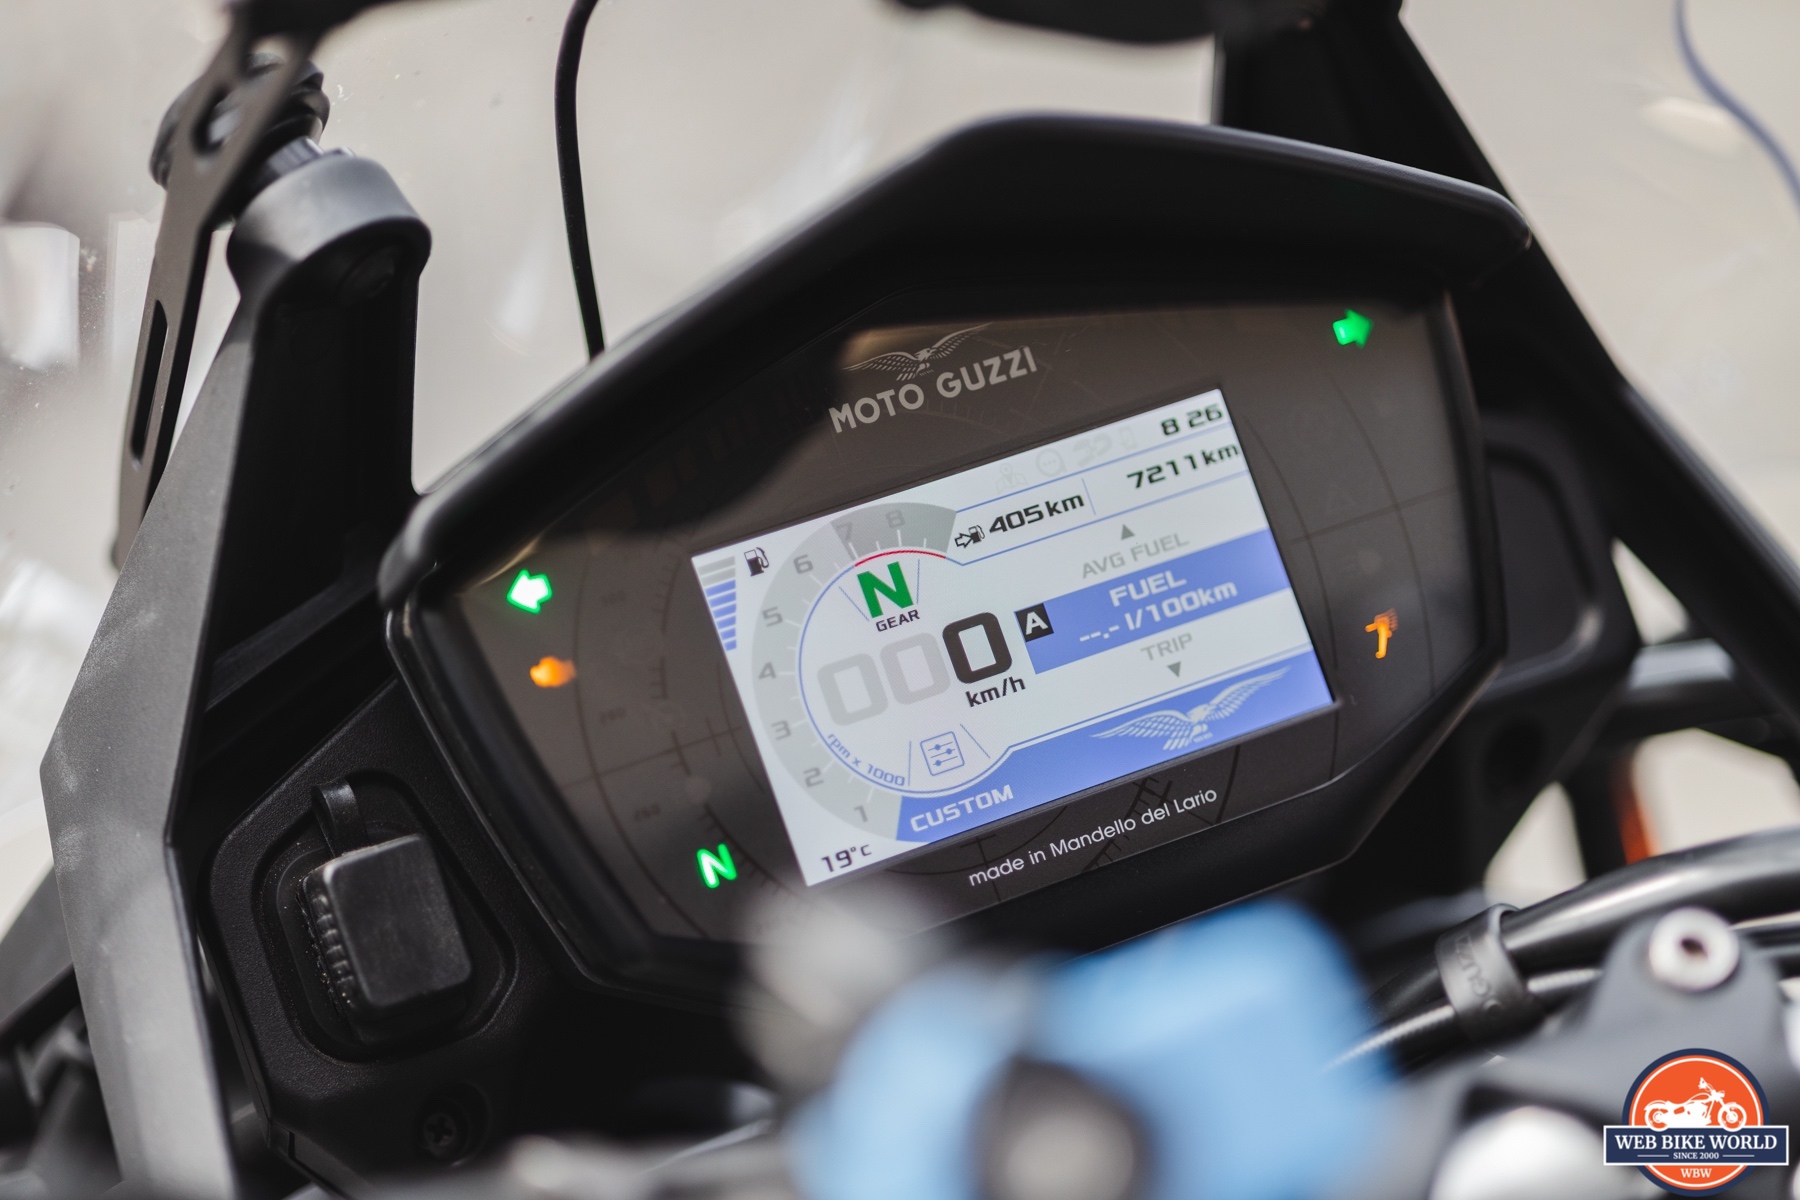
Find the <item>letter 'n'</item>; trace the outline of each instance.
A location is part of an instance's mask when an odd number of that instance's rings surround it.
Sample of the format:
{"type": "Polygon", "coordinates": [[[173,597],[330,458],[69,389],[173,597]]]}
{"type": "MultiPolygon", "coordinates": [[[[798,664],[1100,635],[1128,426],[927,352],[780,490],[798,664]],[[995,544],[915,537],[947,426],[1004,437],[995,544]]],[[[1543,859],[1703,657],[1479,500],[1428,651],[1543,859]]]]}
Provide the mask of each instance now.
{"type": "Polygon", "coordinates": [[[720,843],[715,851],[702,848],[696,852],[697,866],[706,887],[716,889],[722,880],[728,881],[737,879],[738,871],[727,844],[720,843]]]}
{"type": "Polygon", "coordinates": [[[896,560],[888,563],[889,583],[885,583],[874,573],[866,571],[858,573],[858,580],[871,616],[879,619],[882,613],[879,597],[884,596],[902,611],[912,606],[913,602],[900,562],[896,560]]]}

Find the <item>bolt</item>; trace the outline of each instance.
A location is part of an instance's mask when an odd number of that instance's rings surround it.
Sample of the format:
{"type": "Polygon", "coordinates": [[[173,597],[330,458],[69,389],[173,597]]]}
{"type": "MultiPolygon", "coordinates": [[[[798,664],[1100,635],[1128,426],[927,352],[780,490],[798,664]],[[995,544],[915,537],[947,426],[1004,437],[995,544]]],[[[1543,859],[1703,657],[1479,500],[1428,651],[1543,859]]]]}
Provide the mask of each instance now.
{"type": "Polygon", "coordinates": [[[1661,917],[1652,929],[1647,950],[1648,967],[1651,975],[1659,981],[1677,990],[1696,993],[1712,989],[1731,977],[1739,961],[1740,949],[1736,934],[1724,919],[1707,909],[1691,907],[1673,910],[1661,917]]]}
{"type": "Polygon", "coordinates": [[[469,1138],[469,1121],[459,1107],[442,1101],[427,1110],[420,1127],[420,1145],[430,1157],[439,1161],[449,1162],[461,1157],[466,1151],[469,1138]]]}

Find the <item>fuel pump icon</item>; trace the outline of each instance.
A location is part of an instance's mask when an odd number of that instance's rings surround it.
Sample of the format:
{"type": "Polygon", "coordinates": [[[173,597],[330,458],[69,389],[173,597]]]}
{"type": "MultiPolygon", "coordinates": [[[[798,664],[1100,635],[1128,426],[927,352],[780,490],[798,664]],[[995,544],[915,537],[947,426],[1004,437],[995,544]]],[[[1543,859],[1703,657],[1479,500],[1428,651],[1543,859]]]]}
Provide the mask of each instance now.
{"type": "Polygon", "coordinates": [[[759,546],[745,552],[744,556],[752,577],[762,574],[769,569],[770,561],[765,551],[759,546]]]}

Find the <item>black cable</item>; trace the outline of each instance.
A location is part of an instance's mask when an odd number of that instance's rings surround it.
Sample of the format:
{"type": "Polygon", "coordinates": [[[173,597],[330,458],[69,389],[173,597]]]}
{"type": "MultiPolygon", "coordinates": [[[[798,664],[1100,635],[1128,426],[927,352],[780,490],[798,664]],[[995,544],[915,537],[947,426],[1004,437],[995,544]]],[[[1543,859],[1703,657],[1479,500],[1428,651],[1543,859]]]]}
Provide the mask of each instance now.
{"type": "Polygon", "coordinates": [[[561,192],[571,264],[584,333],[590,358],[599,356],[605,345],[588,233],[577,132],[576,86],[586,28],[598,0],[574,0],[563,33],[554,78],[554,124],[561,192]]]}
{"type": "MultiPolygon", "coordinates": [[[[1387,1024],[1358,1043],[1331,1064],[1333,1068],[1378,1051],[1384,1051],[1401,1063],[1467,1043],[1454,1010],[1448,1003],[1441,1003],[1397,1021],[1387,1024]]],[[[1525,980],[1529,992],[1545,1009],[1556,1009],[1593,984],[1602,975],[1598,967],[1575,967],[1550,972],[1525,980]]]]}
{"type": "Polygon", "coordinates": [[[1456,1041],[1456,1012],[1446,1002],[1387,1025],[1362,1040],[1331,1063],[1326,1070],[1331,1070],[1378,1051],[1385,1051],[1397,1058],[1404,1059],[1417,1052],[1426,1044],[1449,1043],[1456,1041]]]}
{"type": "MultiPolygon", "coordinates": [[[[1506,916],[1499,933],[1505,949],[1525,978],[1528,990],[1545,1008],[1554,1008],[1589,987],[1600,974],[1598,963],[1622,929],[1645,916],[1692,904],[1709,908],[1730,920],[1752,922],[1740,932],[1772,960],[1783,977],[1800,976],[1800,827],[1758,833],[1647,859],[1604,875],[1549,900],[1506,916]]],[[[1436,955],[1425,957],[1381,989],[1374,998],[1380,1027],[1342,1055],[1334,1066],[1381,1050],[1404,1062],[1418,1061],[1468,1042],[1445,995],[1436,955]]]]}
{"type": "MultiPolygon", "coordinates": [[[[1735,922],[1800,909],[1800,827],[1758,833],[1647,859],[1599,877],[1547,901],[1508,915],[1501,928],[1501,941],[1522,972],[1540,973],[1558,967],[1588,966],[1598,962],[1619,932],[1640,918],[1688,904],[1706,907],[1735,922]]],[[[1435,957],[1427,956],[1382,989],[1376,1003],[1382,1021],[1391,1022],[1443,1002],[1444,995],[1435,957]]]]}
{"type": "Polygon", "coordinates": [[[1775,166],[1796,206],[1800,208],[1800,174],[1774,134],[1709,70],[1699,56],[1689,29],[1686,0],[1674,0],[1674,22],[1677,44],[1686,67],[1705,93],[1740,122],[1762,149],[1775,166]]]}

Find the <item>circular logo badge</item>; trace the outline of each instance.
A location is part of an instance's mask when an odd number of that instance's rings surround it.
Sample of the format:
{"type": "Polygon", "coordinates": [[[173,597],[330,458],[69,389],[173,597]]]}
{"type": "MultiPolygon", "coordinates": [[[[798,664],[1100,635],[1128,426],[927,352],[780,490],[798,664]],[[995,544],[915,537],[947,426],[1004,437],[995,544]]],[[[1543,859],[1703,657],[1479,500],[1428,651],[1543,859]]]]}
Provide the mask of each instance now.
{"type": "Polygon", "coordinates": [[[1681,1194],[1701,1195],[1721,1191],[1735,1183],[1752,1164],[1718,1152],[1717,1146],[1737,1143],[1739,1132],[1764,1126],[1765,1098],[1755,1077],[1734,1059],[1710,1050],[1685,1050],[1668,1055],[1651,1064],[1636,1080],[1628,1095],[1624,1113],[1624,1124],[1657,1135],[1654,1140],[1670,1157],[1664,1162],[1640,1163],[1640,1169],[1663,1188],[1681,1194]]]}

